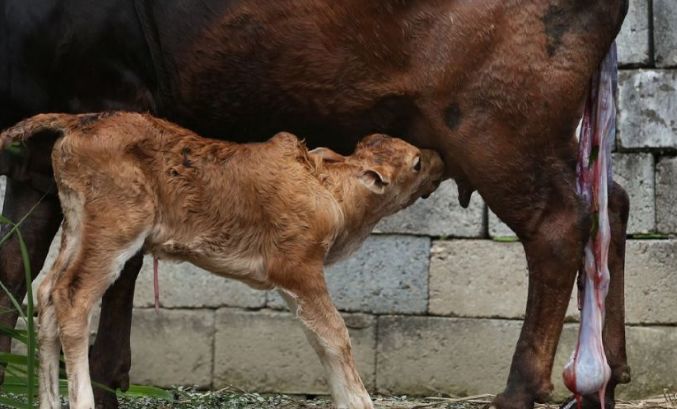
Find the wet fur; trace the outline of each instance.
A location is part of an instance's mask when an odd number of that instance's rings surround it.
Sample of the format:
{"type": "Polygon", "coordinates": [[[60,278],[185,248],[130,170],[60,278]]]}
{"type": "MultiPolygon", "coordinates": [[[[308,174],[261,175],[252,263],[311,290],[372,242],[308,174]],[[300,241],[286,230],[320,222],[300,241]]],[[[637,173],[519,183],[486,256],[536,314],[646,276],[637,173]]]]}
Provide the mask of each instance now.
{"type": "Polygon", "coordinates": [[[435,152],[419,149],[401,140],[377,134],[362,139],[353,155],[345,157],[325,148],[310,152],[294,135],[281,132],[265,143],[243,145],[206,139],[166,121],[135,113],[113,113],[102,115],[37,115],[0,134],[0,148],[12,141],[25,141],[38,132],[49,130],[64,135],[55,143],[52,160],[64,217],[63,241],[57,260],[39,290],[41,409],[58,409],[58,359],[59,343],[63,346],[69,382],[69,401],[73,409],[94,409],[94,397],[89,378],[88,351],[89,318],[93,307],[121,272],[125,263],[142,248],[159,258],[189,262],[222,276],[236,279],[258,289],[279,289],[305,326],[310,340],[326,369],[337,408],[366,409],[373,407],[354,365],[347,331],[327,292],[322,266],[346,257],[359,247],[379,220],[431,193],[442,179],[443,163],[435,152]]]}

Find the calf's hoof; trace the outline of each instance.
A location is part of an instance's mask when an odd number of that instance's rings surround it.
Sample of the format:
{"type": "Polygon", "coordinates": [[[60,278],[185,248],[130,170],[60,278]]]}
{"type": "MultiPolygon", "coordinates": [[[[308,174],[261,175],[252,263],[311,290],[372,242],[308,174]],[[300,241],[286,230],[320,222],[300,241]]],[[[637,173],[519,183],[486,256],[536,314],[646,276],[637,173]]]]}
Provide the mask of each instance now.
{"type": "Polygon", "coordinates": [[[342,402],[336,402],[336,409],[373,409],[374,407],[371,398],[367,395],[354,395],[342,402]]]}

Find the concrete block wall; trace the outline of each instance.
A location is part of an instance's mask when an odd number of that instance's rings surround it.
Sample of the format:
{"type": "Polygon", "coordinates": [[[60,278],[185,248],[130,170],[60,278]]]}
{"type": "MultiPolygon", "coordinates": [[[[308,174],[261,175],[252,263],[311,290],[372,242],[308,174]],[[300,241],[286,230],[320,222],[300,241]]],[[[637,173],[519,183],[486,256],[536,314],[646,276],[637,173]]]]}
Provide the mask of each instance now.
{"type": "MultiPolygon", "coordinates": [[[[357,365],[370,392],[420,395],[496,393],[503,389],[524,315],[528,276],[522,245],[504,240],[514,234],[474,195],[468,210],[459,207],[454,182],[445,182],[433,196],[380,223],[375,233],[354,257],[326,270],[329,288],[350,329],[357,365]]],[[[616,179],[629,191],[631,206],[626,264],[627,341],[634,382],[618,389],[622,398],[640,397],[663,392],[664,387],[677,393],[677,133],[677,0],[631,0],[630,13],[618,41],[620,63],[619,130],[613,159],[616,179]]],[[[137,285],[132,340],[133,352],[132,381],[166,386],[184,384],[215,388],[230,385],[251,391],[320,394],[328,393],[321,366],[302,331],[277,294],[255,291],[241,284],[216,277],[187,264],[160,263],[161,311],[153,311],[151,262],[147,259],[137,285]]],[[[558,397],[566,394],[561,381],[561,370],[575,344],[578,314],[573,295],[552,375],[558,397]]]]}

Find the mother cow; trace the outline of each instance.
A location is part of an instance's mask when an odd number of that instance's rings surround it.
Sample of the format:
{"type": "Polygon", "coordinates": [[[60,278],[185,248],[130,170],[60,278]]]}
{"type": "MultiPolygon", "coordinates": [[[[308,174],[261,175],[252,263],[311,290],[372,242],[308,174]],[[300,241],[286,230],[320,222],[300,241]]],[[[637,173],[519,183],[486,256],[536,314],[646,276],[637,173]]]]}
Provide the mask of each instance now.
{"type": "MultiPolygon", "coordinates": [[[[0,18],[0,129],[31,114],[50,111],[149,110],[209,136],[243,140],[263,139],[282,129],[296,132],[314,145],[327,145],[347,152],[359,136],[375,131],[391,133],[443,153],[448,175],[458,182],[460,202],[466,206],[473,190],[478,190],[491,209],[517,233],[525,247],[530,274],[526,317],[513,359],[506,390],[493,401],[498,408],[529,408],[547,398],[552,388],[550,374],[563,319],[591,221],[575,192],[576,141],[573,137],[588,82],[617,33],[627,10],[627,0],[284,0],[260,2],[252,0],[112,0],[94,3],[83,0],[2,0],[4,11],[0,18]]],[[[142,261],[139,255],[127,265],[120,279],[105,297],[99,332],[91,357],[94,380],[125,388],[130,360],[128,343],[134,282],[142,261]]],[[[624,238],[629,200],[621,187],[614,185],[610,201],[613,238],[610,259],[611,279],[605,335],[612,376],[607,395],[611,406],[616,385],[630,380],[625,354],[623,288],[624,238]]],[[[4,207],[7,217],[17,220],[49,190],[49,145],[29,145],[29,156],[21,161],[2,160],[2,171],[10,176],[4,207]]],[[[48,194],[21,228],[30,246],[33,266],[41,266],[61,218],[57,197],[48,194]]],[[[25,293],[16,241],[1,248],[0,277],[19,297],[25,293]]],[[[100,394],[97,402],[115,407],[115,396],[100,394]]],[[[17,317],[4,315],[2,321],[12,324],[17,317]]],[[[4,338],[2,348],[7,351],[9,340],[4,338]]]]}

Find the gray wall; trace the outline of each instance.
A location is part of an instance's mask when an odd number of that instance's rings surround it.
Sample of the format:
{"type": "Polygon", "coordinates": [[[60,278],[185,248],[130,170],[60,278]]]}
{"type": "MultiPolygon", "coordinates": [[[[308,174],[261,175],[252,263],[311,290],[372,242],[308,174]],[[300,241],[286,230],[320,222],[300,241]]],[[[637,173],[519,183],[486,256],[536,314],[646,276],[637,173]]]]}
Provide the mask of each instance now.
{"type": "MultiPolygon", "coordinates": [[[[430,198],[383,222],[355,257],[328,270],[327,277],[334,300],[343,312],[350,329],[358,365],[369,390],[381,393],[414,394],[454,393],[458,395],[502,391],[521,324],[526,300],[527,271],[521,244],[497,240],[513,234],[486,207],[476,193],[467,211],[458,207],[454,182],[447,182],[430,198]]],[[[628,189],[632,204],[629,232],[626,281],[628,349],[634,382],[620,388],[621,397],[638,397],[677,389],[677,238],[677,100],[677,0],[631,0],[631,12],[620,36],[620,125],[614,157],[616,179],[628,189]]],[[[157,315],[151,308],[153,302],[151,264],[147,259],[138,284],[133,334],[132,381],[159,385],[190,384],[217,388],[230,385],[256,392],[327,393],[320,365],[297,324],[274,294],[254,291],[238,283],[212,276],[187,264],[160,263],[161,311],[157,315]]],[[[560,372],[575,343],[577,312],[572,302],[553,376],[558,395],[563,393],[560,372]]]]}

